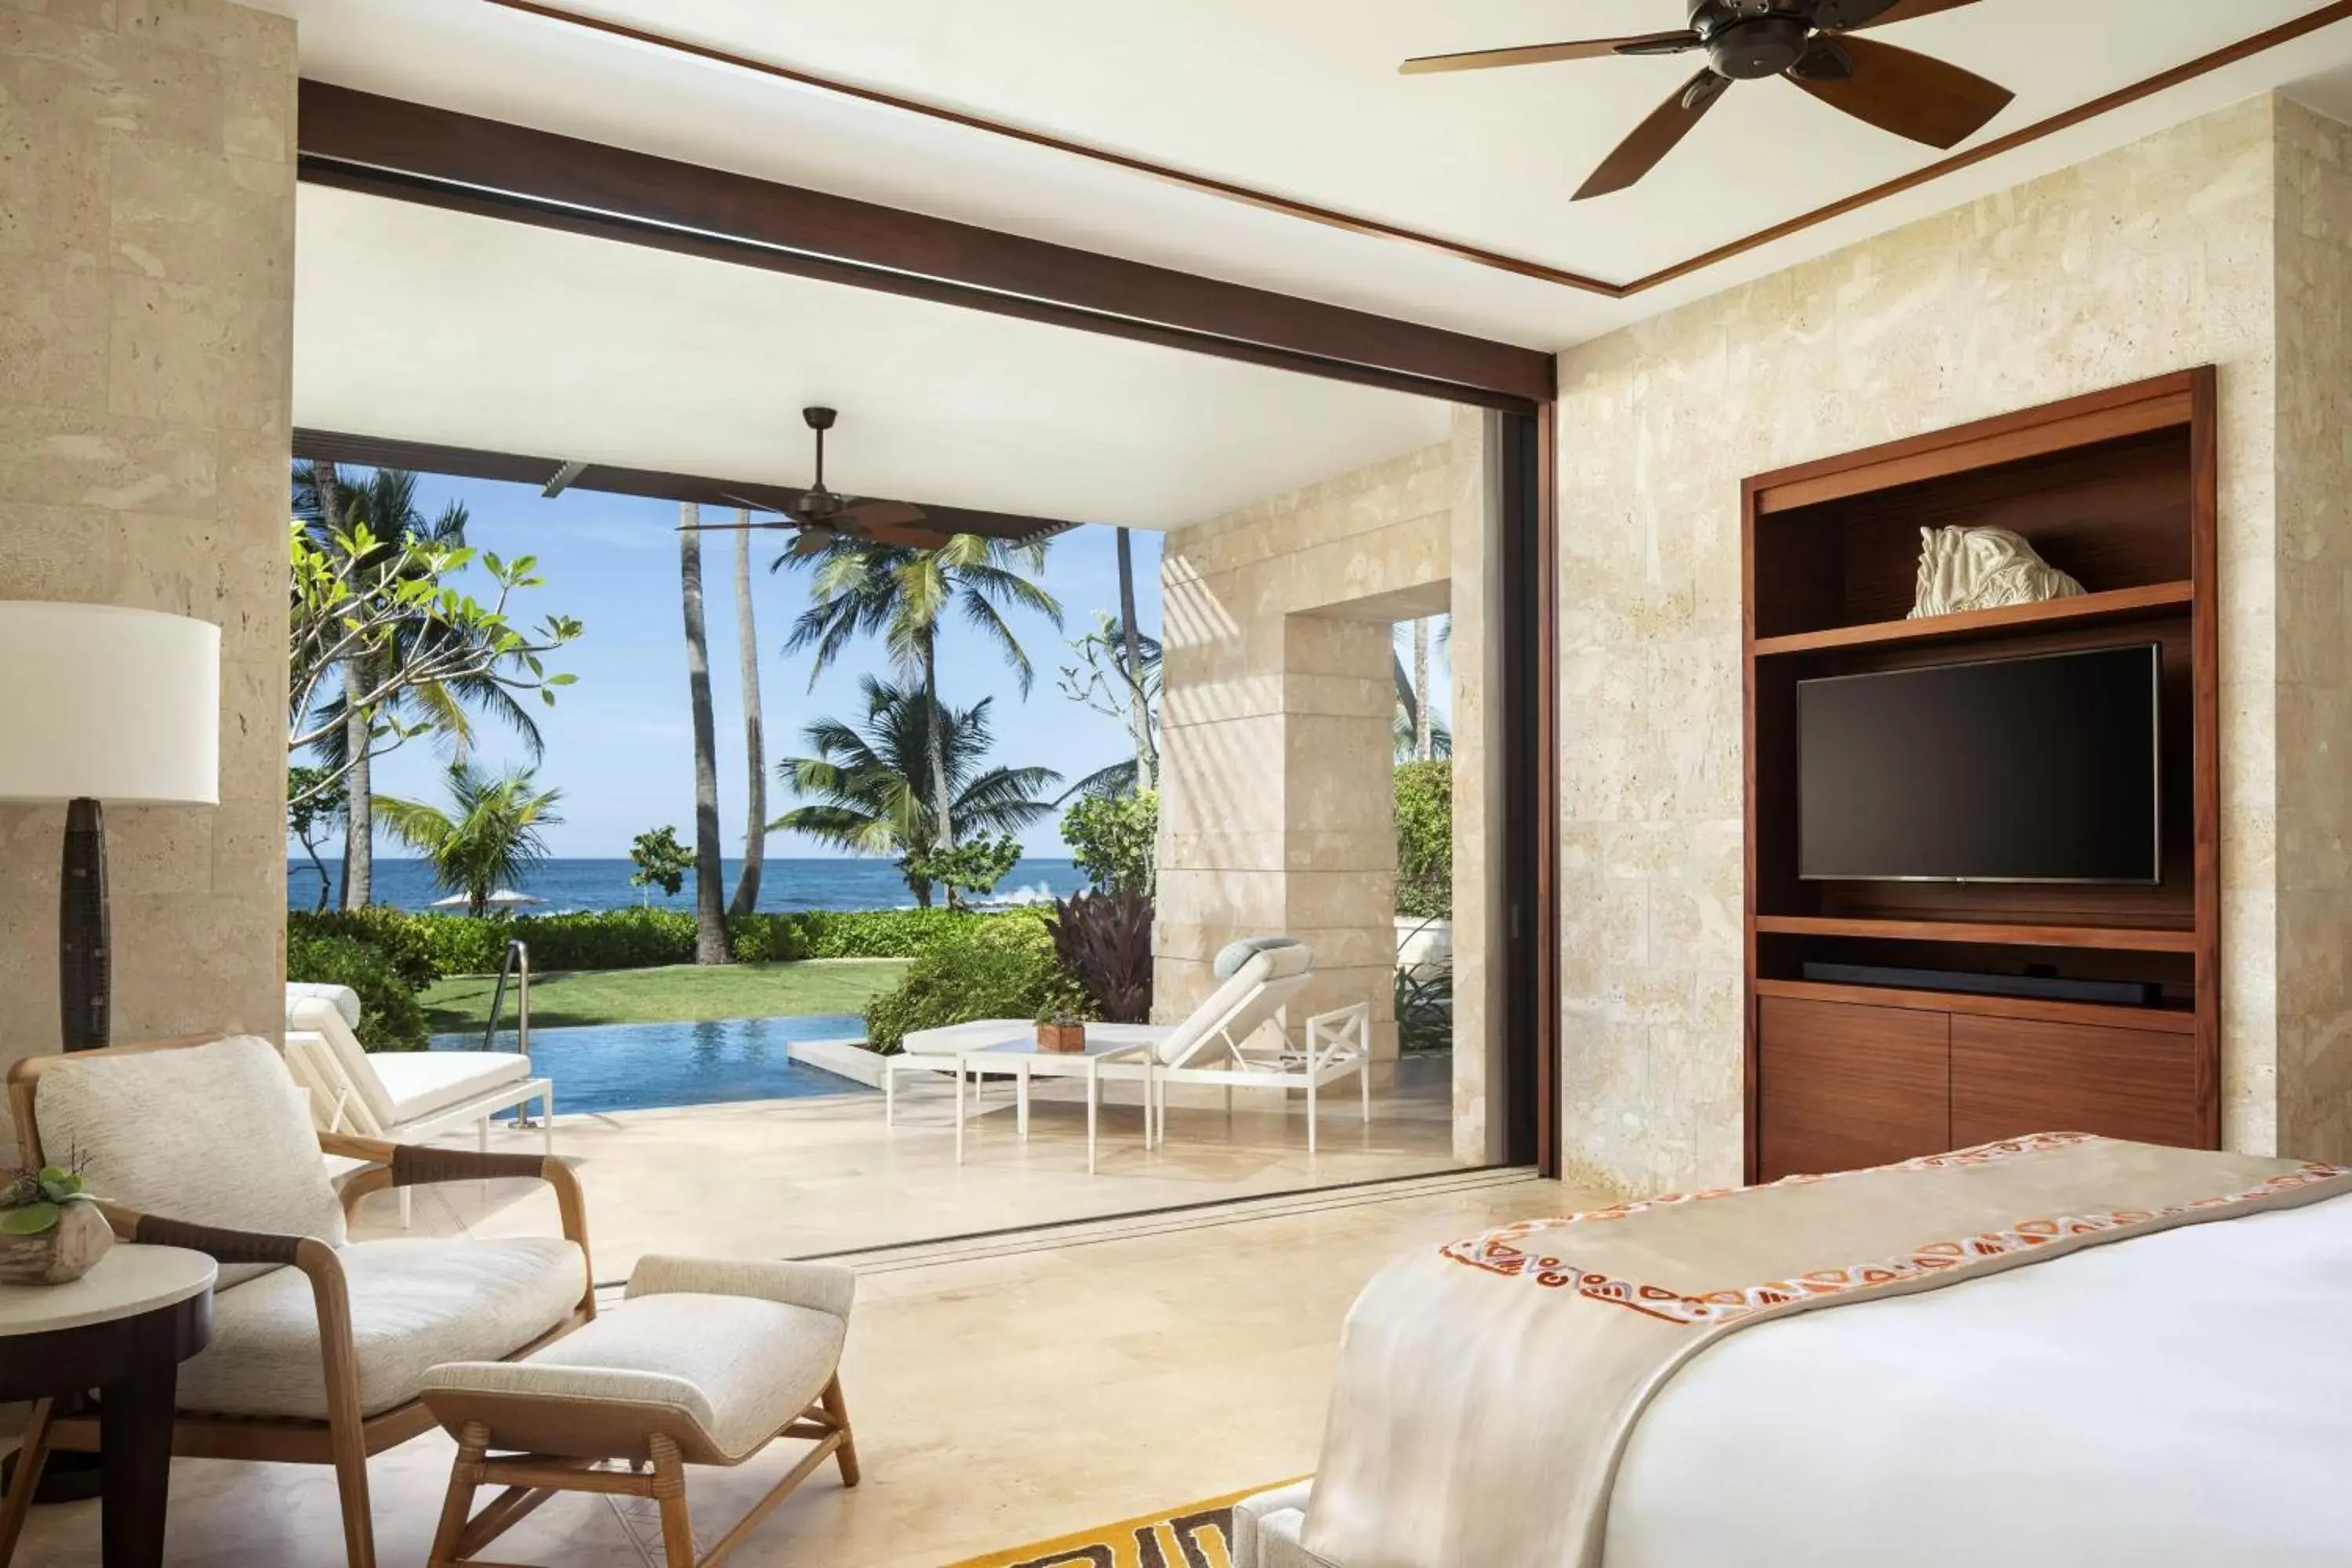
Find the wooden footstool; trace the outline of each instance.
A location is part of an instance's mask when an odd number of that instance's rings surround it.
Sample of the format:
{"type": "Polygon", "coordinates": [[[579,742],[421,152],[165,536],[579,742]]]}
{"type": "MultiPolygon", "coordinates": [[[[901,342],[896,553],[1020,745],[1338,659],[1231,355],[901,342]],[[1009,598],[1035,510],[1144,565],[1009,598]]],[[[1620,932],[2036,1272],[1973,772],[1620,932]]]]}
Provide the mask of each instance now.
{"type": "Polygon", "coordinates": [[[559,1490],[649,1497],[658,1501],[667,1568],[697,1568],[681,1468],[687,1464],[739,1465],[778,1438],[811,1438],[815,1445],[701,1561],[701,1568],[719,1563],[830,1455],[838,1461],[844,1486],[856,1486],[860,1472],[837,1374],[856,1282],[845,1266],[646,1257],[633,1272],[625,1304],[520,1362],[446,1363],[426,1373],[422,1399],[434,1416],[460,1443],[428,1568],[463,1563],[559,1490]],[[471,1512],[475,1490],[487,1483],[506,1488],[478,1513],[471,1512]]]}

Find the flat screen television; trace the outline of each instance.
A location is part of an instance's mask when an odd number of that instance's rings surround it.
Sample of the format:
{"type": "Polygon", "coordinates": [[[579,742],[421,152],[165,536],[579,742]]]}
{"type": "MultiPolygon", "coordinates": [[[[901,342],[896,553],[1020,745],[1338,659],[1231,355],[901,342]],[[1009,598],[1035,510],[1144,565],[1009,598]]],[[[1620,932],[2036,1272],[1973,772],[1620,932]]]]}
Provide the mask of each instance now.
{"type": "Polygon", "coordinates": [[[2159,644],[2144,644],[1799,681],[1799,875],[1805,879],[2152,884],[2159,880],[2159,644]]]}

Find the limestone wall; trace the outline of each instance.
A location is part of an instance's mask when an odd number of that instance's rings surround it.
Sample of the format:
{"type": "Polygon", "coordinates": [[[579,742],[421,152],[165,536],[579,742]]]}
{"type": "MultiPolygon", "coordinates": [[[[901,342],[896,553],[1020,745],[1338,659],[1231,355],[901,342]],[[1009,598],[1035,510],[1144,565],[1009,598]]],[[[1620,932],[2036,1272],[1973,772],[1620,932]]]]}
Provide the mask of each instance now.
{"type": "MultiPolygon", "coordinates": [[[[1391,627],[1397,620],[1452,611],[1457,800],[1481,798],[1484,710],[1473,692],[1485,658],[1483,593],[1456,593],[1457,555],[1471,584],[1483,584],[1485,418],[1463,412],[1449,441],[1171,532],[1162,562],[1165,676],[1155,1007],[1161,1018],[1180,1018],[1215,985],[1208,965],[1220,947],[1237,937],[1284,931],[1317,948],[1316,980],[1294,1016],[1362,999],[1372,1003],[1376,1053],[1395,1055],[1391,627]]],[[[1473,970],[1468,1004],[1457,1000],[1457,1034],[1480,1043],[1466,1068],[1474,1094],[1483,1094],[1485,1009],[1476,995],[1484,966],[1473,970]]],[[[1470,928],[1457,927],[1457,952],[1484,934],[1482,852],[1476,843],[1456,863],[1472,870],[1470,928]]],[[[1462,1133],[1484,1145],[1483,1120],[1462,1133]]]]}
{"type": "Polygon", "coordinates": [[[1738,1181],[1741,1172],[1739,479],[1756,472],[2211,361],[2220,366],[2225,1140],[2233,1148],[2326,1157],[2352,1155],[2352,1006],[2344,978],[2352,900],[2341,756],[2352,737],[2352,658],[2341,636],[2351,554],[2345,340],[2352,209],[2343,130],[2284,100],[2256,100],[1576,348],[1559,361],[1565,1151],[1642,1188],[1738,1181]]]}
{"type": "MultiPolygon", "coordinates": [[[[225,632],[219,807],[109,811],[116,1038],[217,1029],[278,1034],[282,1016],[284,600],[293,265],[295,43],[292,21],[213,0],[68,0],[68,4],[0,4],[0,596],[106,603],[167,611],[217,622],[225,632]]],[[[56,945],[62,808],[0,808],[0,1062],[58,1047],[56,945]]]]}

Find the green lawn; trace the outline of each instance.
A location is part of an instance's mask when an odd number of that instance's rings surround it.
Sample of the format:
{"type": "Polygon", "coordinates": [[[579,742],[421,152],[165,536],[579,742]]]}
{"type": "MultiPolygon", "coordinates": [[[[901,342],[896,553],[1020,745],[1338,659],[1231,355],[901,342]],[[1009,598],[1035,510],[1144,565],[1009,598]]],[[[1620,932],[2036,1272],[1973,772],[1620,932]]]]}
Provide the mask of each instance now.
{"type": "MultiPolygon", "coordinates": [[[[533,1027],[622,1023],[688,1021],[859,1012],[871,998],[895,986],[906,969],[906,960],[842,959],[705,967],[682,965],[624,971],[556,972],[534,975],[530,988],[533,1027]]],[[[496,980],[489,976],[448,977],[425,989],[420,997],[429,1026],[436,1032],[482,1028],[496,980]]],[[[514,994],[509,987],[504,1021],[511,1026],[514,994]]]]}

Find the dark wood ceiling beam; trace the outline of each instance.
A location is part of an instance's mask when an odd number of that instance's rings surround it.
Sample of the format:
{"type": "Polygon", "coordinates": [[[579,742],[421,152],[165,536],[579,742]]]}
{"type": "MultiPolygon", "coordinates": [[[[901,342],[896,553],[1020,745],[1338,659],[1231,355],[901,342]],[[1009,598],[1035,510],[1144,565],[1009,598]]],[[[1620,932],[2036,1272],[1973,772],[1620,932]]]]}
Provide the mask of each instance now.
{"type": "Polygon", "coordinates": [[[1549,353],[964,224],[306,79],[300,84],[299,169],[305,181],[976,309],[1338,379],[1525,413],[1552,397],[1555,363],[1549,353]]]}
{"type": "MultiPolygon", "coordinates": [[[[566,459],[301,427],[294,429],[292,452],[299,458],[374,468],[393,468],[455,477],[545,486],[566,459]]],[[[589,463],[564,489],[698,504],[730,510],[748,500],[756,507],[777,510],[798,502],[803,487],[589,463]]],[[[1017,540],[1050,536],[1078,525],[1066,521],[918,501],[931,525],[949,531],[1017,540]]]]}

